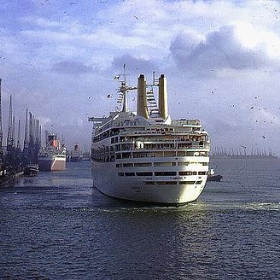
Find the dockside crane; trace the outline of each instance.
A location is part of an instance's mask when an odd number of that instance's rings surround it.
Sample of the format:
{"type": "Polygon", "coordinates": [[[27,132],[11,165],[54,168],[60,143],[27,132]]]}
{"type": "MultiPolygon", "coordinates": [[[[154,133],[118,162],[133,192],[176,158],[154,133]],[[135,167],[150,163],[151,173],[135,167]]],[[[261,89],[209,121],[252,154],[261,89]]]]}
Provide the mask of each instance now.
{"type": "Polygon", "coordinates": [[[20,136],[21,130],[20,132],[21,128],[21,123],[19,119],[18,121],[18,127],[17,142],[17,149],[21,150],[19,149],[21,149],[21,143],[20,145],[21,140],[20,136]]]}
{"type": "Polygon", "coordinates": [[[12,96],[10,95],[9,111],[8,122],[8,128],[7,145],[7,152],[12,151],[13,145],[14,147],[13,130],[13,120],[12,103],[12,96]]]}
{"type": "Polygon", "coordinates": [[[0,78],[0,169],[2,169],[3,162],[4,158],[3,147],[3,136],[2,119],[2,103],[1,98],[2,100],[1,85],[2,81],[0,78]]]}

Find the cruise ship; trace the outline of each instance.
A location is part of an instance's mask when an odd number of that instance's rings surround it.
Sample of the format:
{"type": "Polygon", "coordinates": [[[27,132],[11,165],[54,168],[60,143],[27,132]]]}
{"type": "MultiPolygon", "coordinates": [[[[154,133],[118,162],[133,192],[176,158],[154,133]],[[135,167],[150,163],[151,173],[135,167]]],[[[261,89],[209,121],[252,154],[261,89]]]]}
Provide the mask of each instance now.
{"type": "Polygon", "coordinates": [[[50,133],[52,134],[47,134],[46,145],[39,152],[38,156],[38,160],[39,170],[42,171],[64,171],[66,168],[66,148],[62,145],[58,139],[56,134],[50,133]]]}
{"type": "Polygon", "coordinates": [[[124,78],[120,80],[119,99],[122,108],[118,111],[112,112],[106,117],[92,117],[88,120],[93,122],[91,154],[93,185],[104,194],[116,198],[147,203],[180,205],[195,201],[204,189],[206,183],[209,165],[209,159],[210,141],[207,133],[198,119],[190,120],[184,119],[172,120],[168,113],[167,101],[166,78],[162,74],[158,80],[153,74],[153,81],[151,85],[147,84],[147,80],[143,74],[139,75],[137,87],[129,87],[126,82],[126,75],[122,74],[124,78]],[[137,112],[128,111],[127,94],[137,89],[137,112]]]}

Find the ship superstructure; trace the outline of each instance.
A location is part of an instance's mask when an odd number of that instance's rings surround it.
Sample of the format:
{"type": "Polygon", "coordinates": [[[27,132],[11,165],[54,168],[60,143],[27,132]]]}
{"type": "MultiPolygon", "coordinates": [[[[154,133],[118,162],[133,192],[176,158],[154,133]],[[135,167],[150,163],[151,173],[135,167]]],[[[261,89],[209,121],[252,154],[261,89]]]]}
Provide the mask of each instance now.
{"type": "Polygon", "coordinates": [[[79,162],[83,160],[83,153],[78,144],[76,144],[75,143],[74,148],[70,153],[70,161],[73,162],[79,162]]]}
{"type": "Polygon", "coordinates": [[[123,106],[121,112],[111,112],[108,117],[98,118],[89,118],[93,123],[92,144],[91,151],[93,183],[96,188],[106,195],[118,198],[144,202],[172,204],[180,204],[195,201],[203,190],[207,179],[209,160],[210,141],[207,132],[203,129],[199,120],[172,120],[168,114],[167,101],[166,80],[163,74],[158,80],[154,79],[152,86],[147,84],[145,76],[141,74],[138,79],[137,92],[137,114],[128,110],[126,94],[137,87],[128,87],[125,80],[121,82],[119,92],[123,106]],[[155,88],[158,88],[158,103],[155,98],[155,88]]]}
{"type": "Polygon", "coordinates": [[[46,132],[46,146],[42,147],[38,155],[38,160],[39,170],[42,171],[62,171],[66,169],[66,149],[63,144],[61,144],[57,137],[57,135],[53,133],[50,133],[46,132]]]}

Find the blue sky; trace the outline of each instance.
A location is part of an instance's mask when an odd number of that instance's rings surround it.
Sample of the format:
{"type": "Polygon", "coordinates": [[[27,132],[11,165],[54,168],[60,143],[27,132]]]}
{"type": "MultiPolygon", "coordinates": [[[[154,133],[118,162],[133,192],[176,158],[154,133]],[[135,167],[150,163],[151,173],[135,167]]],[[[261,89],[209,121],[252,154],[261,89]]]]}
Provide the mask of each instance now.
{"type": "MultiPolygon", "coordinates": [[[[52,0],[37,1],[17,0],[0,0],[0,76],[2,80],[2,114],[5,137],[7,124],[9,95],[13,97],[14,116],[24,122],[25,110],[29,109],[40,121],[44,129],[52,130],[65,138],[66,144],[70,147],[77,143],[86,148],[90,147],[91,124],[86,120],[91,116],[103,116],[115,108],[116,92],[118,85],[113,78],[122,71],[122,64],[126,64],[130,86],[136,85],[138,74],[143,73],[151,80],[153,70],[158,76],[163,73],[167,76],[169,112],[172,118],[199,118],[212,138],[212,146],[239,147],[246,146],[249,152],[253,149],[270,149],[280,155],[279,141],[280,107],[279,91],[280,87],[280,3],[276,1],[181,1],[153,0],[149,1],[131,0],[83,0],[56,1],[52,0]],[[113,94],[114,98],[108,99],[107,94],[113,94]]],[[[135,104],[131,96],[130,107],[134,110],[135,104]]]]}

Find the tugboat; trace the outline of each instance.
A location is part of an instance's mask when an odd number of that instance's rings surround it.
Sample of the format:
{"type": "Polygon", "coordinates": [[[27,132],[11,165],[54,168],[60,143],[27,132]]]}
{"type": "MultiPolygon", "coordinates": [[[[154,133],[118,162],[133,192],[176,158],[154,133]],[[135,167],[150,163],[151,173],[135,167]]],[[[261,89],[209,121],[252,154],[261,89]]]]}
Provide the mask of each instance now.
{"type": "Polygon", "coordinates": [[[216,175],[214,172],[214,169],[211,168],[209,172],[207,177],[207,181],[213,181],[220,182],[223,178],[223,176],[219,174],[216,175]]]}

